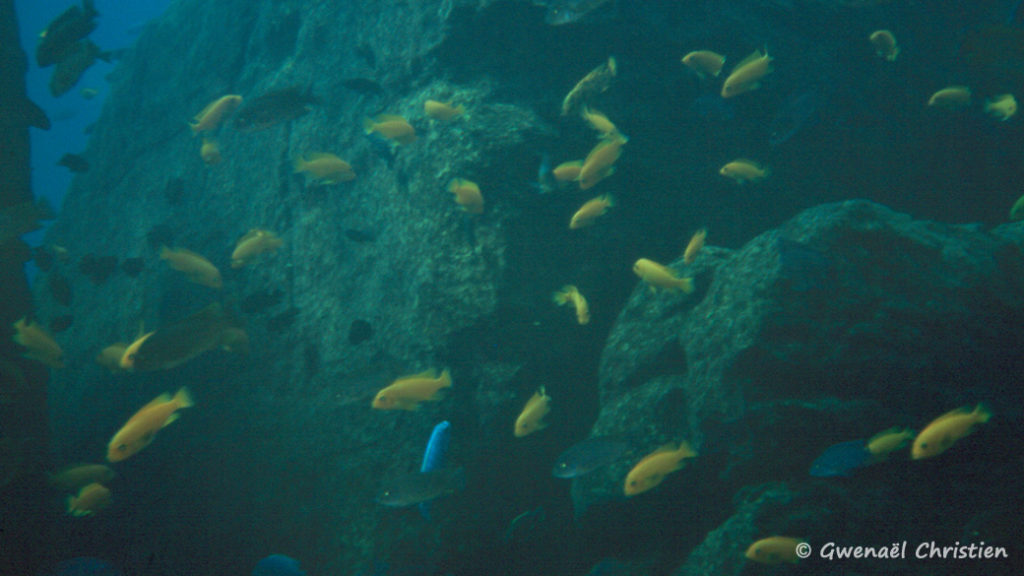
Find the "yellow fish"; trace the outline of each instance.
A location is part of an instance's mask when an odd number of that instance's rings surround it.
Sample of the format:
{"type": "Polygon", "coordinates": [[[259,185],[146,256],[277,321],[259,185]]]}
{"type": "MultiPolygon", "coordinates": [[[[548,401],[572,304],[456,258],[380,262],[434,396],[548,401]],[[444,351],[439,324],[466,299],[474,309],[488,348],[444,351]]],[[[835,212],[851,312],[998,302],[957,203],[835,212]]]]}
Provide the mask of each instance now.
{"type": "Polygon", "coordinates": [[[895,61],[900,52],[900,49],[892,32],[888,30],[877,30],[870,34],[869,41],[874,48],[877,56],[891,62],[895,61]]]}
{"type": "Polygon", "coordinates": [[[905,428],[893,427],[877,434],[867,441],[866,448],[877,459],[885,459],[889,454],[906,446],[915,435],[915,431],[905,428]]]}
{"type": "Polygon", "coordinates": [[[605,91],[609,88],[617,73],[617,65],[614,57],[609,57],[608,61],[591,70],[584,78],[579,81],[563,100],[561,114],[565,116],[576,111],[585,102],[594,96],[605,91]]]}
{"type": "Polygon", "coordinates": [[[545,389],[542,385],[526,403],[515,423],[514,430],[515,437],[523,437],[547,427],[543,420],[550,410],[550,404],[551,398],[546,393],[545,389]]]}
{"type": "Polygon", "coordinates": [[[614,200],[610,195],[606,194],[599,197],[591,199],[582,205],[572,217],[569,226],[570,229],[577,229],[591,225],[601,216],[605,214],[610,207],[614,206],[614,200]]]}
{"type": "Polygon", "coordinates": [[[433,100],[426,100],[424,103],[424,112],[426,116],[444,122],[451,120],[465,112],[464,106],[461,104],[454,108],[450,101],[446,103],[433,100]]]}
{"type": "Polygon", "coordinates": [[[93,464],[79,464],[67,467],[49,476],[49,484],[55,489],[67,492],[79,491],[82,487],[93,483],[108,484],[115,476],[114,471],[109,466],[93,464]]]}
{"type": "Polygon", "coordinates": [[[911,451],[911,458],[917,460],[935,457],[943,453],[957,441],[971,434],[977,425],[988,422],[991,417],[991,411],[983,404],[979,404],[972,409],[968,406],[962,407],[949,412],[939,417],[933,421],[920,432],[915,439],[911,451]]]}
{"type": "Polygon", "coordinates": [[[222,288],[223,284],[219,270],[203,256],[182,248],[169,249],[165,245],[161,249],[160,258],[167,261],[172,268],[185,274],[189,281],[212,288],[218,289],[222,288]]]}
{"type": "Polygon", "coordinates": [[[624,136],[617,133],[599,142],[590,152],[583,162],[576,180],[580,182],[580,189],[589,189],[614,172],[614,164],[622,154],[622,146],[629,140],[624,136]]]}
{"type": "Polygon", "coordinates": [[[354,180],[356,176],[351,165],[334,154],[328,153],[311,153],[308,160],[304,156],[296,158],[293,163],[294,173],[306,172],[316,181],[323,184],[334,184],[354,180]]]}
{"type": "Polygon", "coordinates": [[[364,126],[366,134],[376,134],[395,143],[404,145],[409,144],[416,140],[416,136],[414,128],[410,125],[406,119],[398,115],[382,114],[372,119],[367,118],[364,122],[364,126]]]}
{"type": "Polygon", "coordinates": [[[696,457],[697,453],[691,448],[687,442],[683,441],[676,446],[670,444],[662,447],[641,459],[629,472],[624,483],[624,494],[628,497],[634,496],[647,491],[659,485],[667,475],[680,469],[684,466],[686,459],[696,457]]]}
{"type": "Polygon", "coordinates": [[[1016,114],[1018,106],[1015,97],[1011,94],[1003,94],[987,99],[984,108],[985,112],[1000,121],[1007,121],[1016,114]]]}
{"type": "Polygon", "coordinates": [[[113,437],[108,445],[107,460],[112,463],[122,461],[137,453],[150,444],[159,430],[173,422],[179,417],[177,410],[194,406],[192,400],[186,388],[182,387],[173,397],[166,393],[162,394],[138,410],[113,437]]]}
{"type": "Polygon", "coordinates": [[[274,251],[282,245],[283,241],[274,233],[270,231],[257,229],[252,229],[238,240],[234,251],[231,256],[231,267],[236,269],[241,267],[260,254],[274,251]]]}
{"type": "Polygon", "coordinates": [[[473,214],[481,214],[483,211],[483,199],[478,185],[474,182],[460,178],[454,178],[449,184],[447,189],[451,193],[455,195],[455,202],[461,206],[464,211],[473,214]]]}
{"type": "Polygon", "coordinates": [[[372,408],[380,410],[418,410],[420,402],[431,401],[440,401],[443,397],[443,390],[452,387],[452,379],[449,371],[446,367],[438,377],[436,370],[429,370],[418,374],[401,377],[388,386],[379,391],[372,403],[372,408]]]}
{"type": "Polygon", "coordinates": [[[691,69],[702,79],[709,77],[718,77],[720,74],[726,59],[724,56],[708,50],[698,50],[687,54],[681,59],[682,63],[691,69]]]}
{"type": "Polygon", "coordinates": [[[556,291],[553,295],[553,301],[559,305],[565,305],[572,304],[575,308],[578,324],[583,325],[587,324],[590,320],[589,307],[586,299],[574,285],[565,285],[560,291],[556,291]]]}
{"type": "Polygon", "coordinates": [[[771,536],[752,543],[745,552],[745,557],[750,560],[764,564],[775,565],[783,562],[796,563],[801,559],[796,552],[797,546],[806,542],[800,539],[782,536],[771,536]]]}
{"type": "Polygon", "coordinates": [[[688,265],[691,264],[695,261],[697,256],[704,246],[707,232],[706,229],[700,229],[692,236],[685,250],[683,258],[684,263],[688,265]]]}
{"type": "Polygon", "coordinates": [[[641,257],[633,266],[633,272],[650,287],[651,292],[655,292],[657,288],[673,291],[681,291],[688,294],[693,292],[694,288],[692,278],[676,276],[675,272],[665,266],[641,257]]]}
{"type": "Polygon", "coordinates": [[[721,92],[722,98],[730,98],[749,91],[759,88],[761,80],[773,71],[772,58],[766,53],[755,50],[752,54],[737,64],[724,82],[721,92]]]}
{"type": "Polygon", "coordinates": [[[120,361],[128,347],[128,343],[118,342],[106,347],[98,353],[95,359],[97,363],[106,368],[112,373],[117,373],[123,370],[120,365],[120,361]]]}
{"type": "Polygon", "coordinates": [[[67,500],[67,512],[75,517],[79,517],[94,514],[106,508],[110,503],[112,499],[110,491],[104,486],[98,483],[91,483],[81,488],[77,496],[69,496],[67,500]]]}
{"type": "Polygon", "coordinates": [[[605,138],[613,137],[618,134],[618,128],[602,112],[590,109],[588,106],[584,106],[581,112],[582,117],[586,121],[598,132],[605,138]]]}
{"type": "Polygon", "coordinates": [[[952,109],[967,107],[970,104],[972,95],[970,89],[965,86],[950,86],[934,93],[929,99],[927,105],[930,106],[952,109]]]}
{"type": "Polygon", "coordinates": [[[218,143],[215,140],[204,137],[200,151],[200,155],[205,164],[210,165],[215,165],[220,163],[222,159],[218,143]]]}
{"type": "Polygon", "coordinates": [[[223,119],[240,105],[242,101],[241,95],[228,94],[210,103],[189,122],[190,126],[194,135],[200,132],[215,130],[223,119]]]}
{"type": "Polygon", "coordinates": [[[552,172],[556,181],[564,183],[577,180],[578,177],[583,165],[583,160],[575,160],[562,163],[555,167],[552,172]]]}
{"type": "Polygon", "coordinates": [[[119,367],[124,370],[134,370],[135,366],[135,359],[140,348],[156,331],[151,331],[140,336],[129,345],[123,352],[119,362],[119,367]]]}
{"type": "Polygon", "coordinates": [[[22,353],[22,357],[40,362],[52,368],[64,368],[64,353],[60,346],[46,330],[35,321],[29,321],[24,317],[13,324],[15,331],[13,338],[14,342],[27,349],[22,353]]]}
{"type": "Polygon", "coordinates": [[[722,166],[719,172],[721,175],[731,179],[740,184],[760,182],[769,176],[769,170],[761,165],[753,161],[744,159],[737,159],[722,166]]]}

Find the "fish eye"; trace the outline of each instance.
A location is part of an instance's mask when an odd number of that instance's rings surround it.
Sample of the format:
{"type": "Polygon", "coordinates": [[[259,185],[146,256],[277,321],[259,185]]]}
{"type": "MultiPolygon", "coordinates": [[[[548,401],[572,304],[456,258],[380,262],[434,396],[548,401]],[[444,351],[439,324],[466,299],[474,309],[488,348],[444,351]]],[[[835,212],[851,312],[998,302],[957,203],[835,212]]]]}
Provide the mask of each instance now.
{"type": "Polygon", "coordinates": [[[127,450],[127,446],[126,444],[122,444],[117,446],[117,450],[123,452],[127,450]]]}

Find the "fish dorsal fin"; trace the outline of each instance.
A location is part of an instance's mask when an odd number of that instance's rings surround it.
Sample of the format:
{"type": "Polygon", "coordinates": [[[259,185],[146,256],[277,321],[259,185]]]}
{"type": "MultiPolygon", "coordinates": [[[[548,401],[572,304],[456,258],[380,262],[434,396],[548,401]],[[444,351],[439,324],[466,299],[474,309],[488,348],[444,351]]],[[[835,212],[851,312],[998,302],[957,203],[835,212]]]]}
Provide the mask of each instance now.
{"type": "Polygon", "coordinates": [[[436,369],[432,368],[416,374],[403,377],[402,380],[425,379],[434,380],[438,379],[438,374],[436,369]]]}
{"type": "Polygon", "coordinates": [[[139,409],[137,414],[157,406],[171,401],[171,395],[165,392],[161,394],[139,409]]]}
{"type": "Polygon", "coordinates": [[[764,55],[759,49],[755,49],[752,53],[740,61],[734,66],[733,71],[738,70],[748,64],[757,60],[761,59],[764,55]]]}
{"type": "Polygon", "coordinates": [[[970,406],[963,406],[946,413],[942,415],[935,419],[934,423],[948,419],[954,417],[962,416],[971,414],[974,410],[974,408],[970,406]]]}
{"type": "Polygon", "coordinates": [[[250,230],[238,240],[238,243],[243,243],[248,241],[261,235],[262,231],[254,228],[250,230]]]}
{"type": "Polygon", "coordinates": [[[180,416],[178,412],[174,412],[167,418],[162,426],[163,427],[165,427],[176,421],[180,416]]]}
{"type": "Polygon", "coordinates": [[[389,122],[400,122],[407,123],[407,120],[403,117],[399,115],[389,114],[380,114],[373,119],[376,124],[381,124],[389,122]]]}
{"type": "Polygon", "coordinates": [[[324,152],[314,152],[307,155],[309,159],[307,162],[312,162],[317,160],[328,159],[334,160],[335,159],[340,159],[335,154],[324,152]]]}

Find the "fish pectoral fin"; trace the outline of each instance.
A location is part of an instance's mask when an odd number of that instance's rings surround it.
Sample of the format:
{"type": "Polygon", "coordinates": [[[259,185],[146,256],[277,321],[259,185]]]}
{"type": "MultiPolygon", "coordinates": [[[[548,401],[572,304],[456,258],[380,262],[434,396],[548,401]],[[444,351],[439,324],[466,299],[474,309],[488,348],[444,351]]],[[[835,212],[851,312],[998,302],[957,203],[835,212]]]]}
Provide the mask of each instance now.
{"type": "Polygon", "coordinates": [[[180,416],[177,412],[175,412],[169,416],[162,426],[163,427],[165,427],[176,421],[180,416]]]}

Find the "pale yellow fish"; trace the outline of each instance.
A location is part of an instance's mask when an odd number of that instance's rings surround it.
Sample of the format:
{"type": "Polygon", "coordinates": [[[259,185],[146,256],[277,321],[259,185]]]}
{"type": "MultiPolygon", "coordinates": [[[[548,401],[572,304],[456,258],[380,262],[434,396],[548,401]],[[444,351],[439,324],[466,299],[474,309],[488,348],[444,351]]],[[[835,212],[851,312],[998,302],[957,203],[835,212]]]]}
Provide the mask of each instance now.
{"type": "Polygon", "coordinates": [[[81,488],[76,496],[69,496],[67,500],[67,512],[75,517],[79,517],[94,514],[108,507],[112,499],[110,490],[104,486],[98,483],[92,483],[81,488]]]}
{"type": "Polygon", "coordinates": [[[641,258],[633,265],[633,272],[645,282],[653,293],[658,288],[672,292],[681,291],[688,294],[693,292],[694,288],[692,278],[688,277],[678,277],[675,272],[663,265],[645,258],[641,258]]]}
{"type": "Polygon", "coordinates": [[[222,158],[219,146],[216,140],[204,137],[202,143],[200,151],[200,155],[204,163],[208,165],[215,165],[221,163],[222,158]]]}
{"type": "Polygon", "coordinates": [[[64,352],[56,341],[41,325],[34,321],[30,321],[23,317],[13,324],[15,331],[13,338],[15,343],[26,349],[21,353],[23,357],[40,362],[52,368],[64,368],[64,352]]]}
{"type": "Polygon", "coordinates": [[[272,252],[277,250],[284,242],[273,232],[266,230],[256,229],[252,229],[239,239],[231,256],[231,264],[232,268],[240,268],[257,256],[266,252],[272,252]]]}
{"type": "Polygon", "coordinates": [[[604,137],[610,137],[618,133],[618,130],[614,123],[609,120],[606,115],[599,111],[593,110],[589,106],[584,106],[581,112],[582,118],[586,121],[598,132],[604,137]]]}
{"type": "Polygon", "coordinates": [[[874,48],[877,56],[891,62],[895,61],[900,52],[900,49],[892,32],[888,30],[877,30],[870,34],[869,41],[874,48]]]}
{"type": "Polygon", "coordinates": [[[451,101],[447,102],[442,102],[429,99],[424,102],[424,112],[426,116],[444,122],[450,121],[458,116],[464,114],[466,108],[461,104],[453,107],[451,101]]]}
{"type": "Polygon", "coordinates": [[[718,77],[720,74],[726,59],[724,56],[708,50],[699,50],[688,53],[684,56],[681,61],[685,65],[695,72],[700,78],[713,77],[718,77]]]}
{"type": "Polygon", "coordinates": [[[106,347],[98,353],[95,359],[97,363],[106,368],[112,373],[117,373],[122,371],[120,363],[129,344],[121,342],[117,342],[106,347]]]}
{"type": "Polygon", "coordinates": [[[583,165],[583,160],[576,160],[572,161],[564,162],[554,168],[552,172],[556,181],[564,183],[576,180],[579,175],[583,165]]]}
{"type": "Polygon", "coordinates": [[[986,99],[984,110],[987,114],[1000,121],[1006,121],[1013,117],[1017,112],[1018,106],[1016,99],[1012,94],[1002,94],[986,99]]]}
{"type": "Polygon", "coordinates": [[[551,397],[546,394],[545,388],[541,386],[526,403],[515,423],[514,430],[515,437],[523,437],[547,427],[547,424],[543,422],[543,418],[549,413],[551,397]]]}
{"type": "Polygon", "coordinates": [[[697,256],[704,246],[707,233],[706,229],[701,229],[693,234],[685,250],[683,259],[684,263],[688,265],[693,263],[696,259],[697,256]]]}
{"type": "Polygon", "coordinates": [[[170,249],[163,245],[159,258],[167,261],[172,268],[185,274],[189,281],[212,288],[219,289],[223,287],[223,283],[219,270],[203,256],[183,248],[170,249]]]}
{"type": "Polygon", "coordinates": [[[316,152],[294,159],[293,168],[295,173],[306,173],[315,181],[322,184],[331,184],[353,180],[357,177],[351,165],[337,156],[331,153],[316,152]]]}
{"type": "Polygon", "coordinates": [[[967,86],[951,86],[942,89],[934,93],[929,99],[927,105],[931,107],[937,107],[950,109],[963,108],[970,105],[972,96],[971,91],[967,86]]]}
{"type": "Polygon", "coordinates": [[[610,207],[614,207],[614,200],[610,195],[606,194],[599,197],[593,198],[582,205],[572,217],[569,226],[570,229],[577,229],[592,225],[598,218],[606,213],[610,207]]]}
{"type": "Polygon", "coordinates": [[[906,446],[915,435],[915,431],[905,428],[893,427],[877,434],[867,441],[867,451],[877,458],[885,458],[891,453],[906,446]]]}
{"type": "Polygon", "coordinates": [[[571,305],[575,308],[578,324],[583,325],[588,324],[590,319],[589,306],[587,300],[579,291],[577,287],[573,285],[566,285],[553,294],[553,301],[559,305],[571,305]]]}
{"type": "Polygon", "coordinates": [[[417,410],[420,403],[428,401],[438,401],[442,399],[444,390],[452,387],[452,379],[449,371],[446,367],[439,376],[435,370],[430,370],[417,374],[402,377],[397,379],[388,386],[379,391],[372,402],[372,408],[380,410],[417,410]]]}
{"type": "Polygon", "coordinates": [[[661,447],[643,458],[631,469],[626,478],[623,489],[625,496],[630,497],[648,491],[660,484],[666,476],[682,468],[686,459],[697,457],[696,453],[685,440],[677,445],[669,445],[661,447]]]}
{"type": "Polygon", "coordinates": [[[239,106],[242,101],[241,95],[230,94],[221,97],[211,102],[200,112],[189,123],[194,136],[200,132],[215,130],[224,118],[239,106]]]}
{"type": "Polygon", "coordinates": [[[745,552],[745,558],[759,563],[771,565],[779,564],[783,562],[796,563],[800,560],[796,547],[806,541],[800,539],[783,536],[771,536],[752,543],[745,552]]]}
{"type": "Polygon", "coordinates": [[[415,130],[406,119],[401,116],[389,114],[382,114],[371,119],[367,118],[364,122],[364,127],[367,134],[376,134],[397,144],[406,145],[416,141],[416,135],[415,130]]]}
{"type": "Polygon", "coordinates": [[[773,71],[772,58],[766,52],[754,51],[752,54],[737,64],[723,83],[721,94],[722,98],[730,98],[759,88],[762,79],[773,71]]]}
{"type": "Polygon", "coordinates": [[[737,159],[722,166],[718,172],[723,176],[729,178],[740,184],[760,182],[768,177],[770,173],[768,169],[756,162],[745,159],[737,159]]]}

